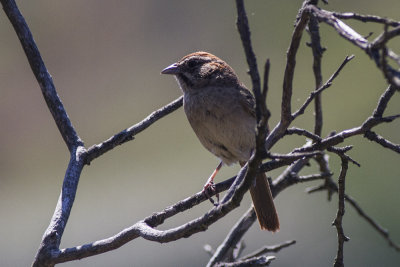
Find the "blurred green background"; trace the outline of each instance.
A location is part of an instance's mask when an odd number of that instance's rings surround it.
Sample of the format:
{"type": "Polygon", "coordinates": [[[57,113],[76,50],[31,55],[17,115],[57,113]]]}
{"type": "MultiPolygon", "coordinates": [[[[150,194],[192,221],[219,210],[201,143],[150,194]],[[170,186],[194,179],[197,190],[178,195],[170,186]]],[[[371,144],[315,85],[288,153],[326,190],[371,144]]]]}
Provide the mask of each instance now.
{"type": "MultiPolygon", "coordinates": [[[[236,12],[233,1],[126,1],[58,1],[17,1],[27,21],[72,122],[87,147],[100,142],[139,121],[151,112],[178,97],[181,93],[172,77],[159,75],[160,70],[188,53],[199,50],[209,51],[226,60],[235,70],[245,84],[250,85],[245,58],[235,24],[236,12]]],[[[69,157],[67,149],[44,102],[16,35],[3,11],[0,16],[0,149],[0,266],[29,266],[54,210],[69,157]]],[[[148,215],[199,191],[218,161],[200,145],[180,109],[152,126],[133,141],[116,148],[95,161],[83,171],[73,209],[62,242],[62,247],[71,247],[108,237],[148,215]]],[[[276,200],[282,230],[275,234],[260,231],[256,223],[245,237],[246,254],[262,246],[295,239],[297,244],[279,253],[272,266],[331,266],[336,253],[336,230],[330,225],[336,213],[337,197],[328,203],[325,193],[305,194],[304,189],[313,184],[295,186],[281,193],[276,200]]],[[[347,65],[332,87],[323,94],[324,114],[324,135],[359,125],[374,110],[378,98],[386,87],[385,81],[373,63],[362,51],[343,40],[329,27],[321,25],[322,44],[328,49],[324,55],[323,72],[326,81],[347,55],[353,54],[357,57],[347,65]]],[[[373,218],[390,231],[394,240],[400,241],[399,156],[361,137],[354,137],[344,143],[356,146],[349,154],[361,164],[361,168],[351,165],[348,173],[346,189],[373,218]]],[[[204,266],[210,256],[202,249],[206,243],[216,248],[239,217],[251,205],[248,195],[241,207],[210,227],[208,231],[172,243],[160,244],[137,239],[112,252],[69,263],[62,266],[204,266]]],[[[278,120],[283,71],[294,20],[302,1],[259,1],[246,1],[254,47],[261,67],[266,57],[271,59],[269,106],[273,114],[272,125],[278,120]]],[[[399,266],[400,256],[348,205],[344,221],[344,230],[351,240],[345,244],[345,261],[348,266],[399,266]]],[[[314,86],[311,52],[305,44],[310,38],[305,33],[298,56],[294,90],[294,107],[300,106],[314,86]]],[[[370,1],[332,1],[326,9],[374,14],[399,20],[400,1],[396,0],[370,1]]],[[[165,223],[162,229],[183,223],[202,214],[212,206],[208,202],[165,223]]],[[[399,144],[400,123],[378,126],[377,132],[399,144]]],[[[283,153],[303,144],[304,139],[291,137],[276,146],[273,151],[283,153]]],[[[349,23],[363,35],[374,32],[373,39],[383,29],[381,25],[349,23]]],[[[312,109],[295,122],[295,126],[312,129],[312,109]]],[[[220,181],[235,174],[237,167],[223,168],[216,180],[220,181]]],[[[398,114],[399,93],[389,105],[387,114],[398,114]]],[[[336,179],[340,169],[337,158],[331,154],[331,167],[336,179]]],[[[398,52],[400,44],[398,40],[389,44],[398,52]]],[[[316,172],[315,166],[304,170],[303,174],[316,172]]],[[[270,174],[275,178],[281,170],[270,174]]]]}

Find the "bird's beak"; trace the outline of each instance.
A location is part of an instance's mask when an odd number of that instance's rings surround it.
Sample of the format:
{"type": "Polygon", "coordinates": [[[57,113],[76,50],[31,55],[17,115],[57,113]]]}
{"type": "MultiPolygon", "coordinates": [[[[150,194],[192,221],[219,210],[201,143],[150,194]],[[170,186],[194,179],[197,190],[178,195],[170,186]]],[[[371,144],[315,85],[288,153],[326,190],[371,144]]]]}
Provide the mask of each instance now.
{"type": "Polygon", "coordinates": [[[161,74],[168,74],[175,75],[180,73],[180,69],[178,64],[176,63],[173,64],[167,67],[161,71],[161,74]]]}

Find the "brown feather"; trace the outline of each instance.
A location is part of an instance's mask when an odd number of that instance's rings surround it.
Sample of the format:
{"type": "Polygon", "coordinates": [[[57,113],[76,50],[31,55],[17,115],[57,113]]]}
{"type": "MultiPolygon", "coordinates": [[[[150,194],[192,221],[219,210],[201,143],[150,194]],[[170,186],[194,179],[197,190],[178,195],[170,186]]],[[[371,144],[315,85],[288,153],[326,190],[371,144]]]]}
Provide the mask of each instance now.
{"type": "MultiPolygon", "coordinates": [[[[238,162],[246,162],[250,157],[255,145],[256,124],[255,107],[255,101],[253,95],[239,80],[233,69],[225,62],[217,57],[206,52],[196,52],[183,57],[182,59],[163,70],[162,73],[175,75],[184,95],[184,110],[193,129],[203,146],[216,156],[220,158],[223,163],[228,165],[238,162]]],[[[274,232],[279,229],[279,221],[266,175],[262,173],[257,176],[250,190],[254,206],[261,228],[274,232]]],[[[218,167],[209,180],[213,179],[218,169],[218,167]]]]}

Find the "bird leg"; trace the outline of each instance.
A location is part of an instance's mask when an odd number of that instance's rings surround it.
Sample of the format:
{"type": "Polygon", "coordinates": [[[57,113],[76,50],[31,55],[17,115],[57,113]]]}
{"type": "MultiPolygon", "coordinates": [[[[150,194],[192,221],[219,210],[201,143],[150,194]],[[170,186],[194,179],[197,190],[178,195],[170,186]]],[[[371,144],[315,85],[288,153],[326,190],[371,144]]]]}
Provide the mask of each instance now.
{"type": "Polygon", "coordinates": [[[210,195],[209,196],[208,190],[211,190],[211,192],[214,192],[215,190],[214,182],[213,181],[216,175],[222,166],[223,162],[221,161],[208,179],[203,188],[203,191],[205,195],[210,201],[214,206],[217,206],[219,202],[219,196],[218,192],[216,195],[217,201],[215,204],[215,202],[210,195]]]}

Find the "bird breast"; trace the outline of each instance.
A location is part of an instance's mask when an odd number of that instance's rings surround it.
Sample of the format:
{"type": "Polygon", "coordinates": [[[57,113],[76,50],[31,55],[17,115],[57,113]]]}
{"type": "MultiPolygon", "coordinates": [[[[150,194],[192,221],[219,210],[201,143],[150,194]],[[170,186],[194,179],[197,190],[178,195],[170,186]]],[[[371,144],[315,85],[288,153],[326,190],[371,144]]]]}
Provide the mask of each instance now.
{"type": "Polygon", "coordinates": [[[241,99],[245,102],[244,97],[237,88],[211,87],[207,87],[194,92],[186,92],[184,95],[184,109],[190,124],[203,146],[220,159],[227,165],[240,161],[247,161],[250,157],[255,145],[255,135],[256,119],[243,106],[241,99]]]}

